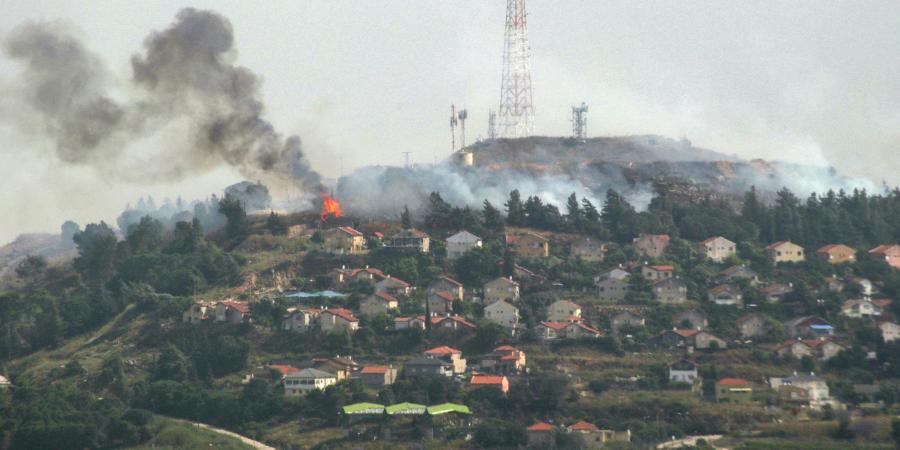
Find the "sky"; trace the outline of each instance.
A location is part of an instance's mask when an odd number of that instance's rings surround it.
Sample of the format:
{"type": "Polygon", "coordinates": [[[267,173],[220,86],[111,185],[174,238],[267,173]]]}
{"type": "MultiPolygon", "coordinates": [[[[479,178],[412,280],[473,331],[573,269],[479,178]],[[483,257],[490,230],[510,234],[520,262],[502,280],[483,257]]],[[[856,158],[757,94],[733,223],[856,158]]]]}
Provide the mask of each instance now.
{"type": "MultiPolygon", "coordinates": [[[[570,107],[583,101],[589,105],[588,132],[590,136],[653,134],[690,139],[695,145],[746,158],[777,159],[835,167],[841,173],[900,186],[900,35],[898,2],[778,1],[746,2],[545,0],[528,2],[536,135],[569,135],[570,107]]],[[[0,0],[0,39],[25,22],[48,21],[74,29],[117,79],[131,79],[130,61],[151,31],[165,29],[184,6],[216,11],[229,19],[234,29],[237,63],[260,75],[267,118],[284,134],[299,134],[312,167],[330,179],[369,164],[402,164],[405,151],[414,163],[432,163],[450,154],[449,105],[468,108],[467,136],[471,140],[486,135],[488,109],[498,107],[505,2],[497,0],[342,0],[241,2],[123,1],[0,0]]],[[[37,134],[21,130],[0,94],[0,155],[0,243],[22,232],[56,231],[64,220],[113,222],[125,205],[142,197],[200,199],[244,178],[229,166],[204,166],[176,181],[104,176],[91,167],[63,163],[46,150],[54,144],[37,134]]],[[[0,54],[0,89],[15,89],[18,63],[0,54]]],[[[150,139],[127,151],[142,151],[142,146],[167,145],[150,139]]]]}

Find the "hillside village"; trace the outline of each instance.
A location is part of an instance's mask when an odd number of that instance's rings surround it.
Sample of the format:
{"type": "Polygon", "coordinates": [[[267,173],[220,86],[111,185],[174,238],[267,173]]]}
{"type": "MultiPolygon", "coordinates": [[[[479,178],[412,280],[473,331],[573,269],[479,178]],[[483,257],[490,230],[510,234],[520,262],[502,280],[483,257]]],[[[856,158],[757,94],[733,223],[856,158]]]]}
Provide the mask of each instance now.
{"type": "Polygon", "coordinates": [[[714,201],[674,202],[659,194],[646,212],[638,212],[613,190],[600,206],[572,195],[563,210],[513,191],[503,206],[485,201],[481,211],[448,203],[434,192],[422,217],[400,210],[396,221],[306,213],[249,215],[240,202],[227,196],[219,206],[228,223],[220,230],[206,233],[197,222],[179,222],[170,231],[149,216],[119,237],[105,223],[90,224],[73,236],[79,254],[72,265],[50,266],[39,257],[30,257],[17,268],[18,279],[0,292],[3,405],[2,448],[58,448],[59,442],[77,442],[77,448],[129,446],[148,442],[148,416],[173,417],[216,425],[281,448],[387,448],[421,442],[439,448],[671,448],[710,445],[732,448],[780,448],[789,439],[807,442],[810,448],[892,448],[900,432],[897,416],[900,389],[900,191],[878,194],[831,192],[802,201],[784,189],[770,206],[748,191],[739,210],[714,201]],[[37,424],[22,418],[52,411],[54,419],[37,424]]]}

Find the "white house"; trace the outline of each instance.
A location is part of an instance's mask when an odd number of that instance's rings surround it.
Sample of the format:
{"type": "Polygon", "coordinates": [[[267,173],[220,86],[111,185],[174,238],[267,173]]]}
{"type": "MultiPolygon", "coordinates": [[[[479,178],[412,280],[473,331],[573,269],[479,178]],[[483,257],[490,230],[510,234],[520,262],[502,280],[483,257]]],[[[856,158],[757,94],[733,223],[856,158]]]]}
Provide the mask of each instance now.
{"type": "Polygon", "coordinates": [[[292,331],[307,332],[318,324],[318,317],[322,310],[313,308],[308,309],[302,308],[288,308],[287,312],[288,312],[287,316],[283,319],[282,328],[287,331],[292,331]]]}
{"type": "Polygon", "coordinates": [[[519,321],[519,309],[504,300],[499,300],[485,307],[484,312],[484,317],[486,319],[499,324],[505,328],[512,331],[514,335],[519,321]]]}
{"type": "Polygon", "coordinates": [[[215,318],[216,322],[225,322],[231,324],[238,324],[248,322],[250,322],[250,308],[248,302],[230,301],[221,301],[216,304],[215,309],[215,318]]]}
{"type": "Polygon", "coordinates": [[[774,377],[769,379],[772,390],[779,391],[782,386],[792,386],[804,390],[807,394],[805,399],[812,403],[826,401],[830,400],[830,392],[826,381],[812,373],[808,375],[798,375],[796,373],[789,377],[780,378],[774,377]]]}
{"type": "Polygon", "coordinates": [[[841,315],[853,318],[876,317],[882,316],[883,308],[879,301],[873,301],[867,297],[866,298],[846,301],[842,306],[841,311],[841,315]]]}
{"type": "Polygon", "coordinates": [[[672,364],[668,367],[669,381],[674,382],[693,384],[695,380],[699,379],[697,364],[692,361],[685,359],[683,359],[672,364]]]}
{"type": "Polygon", "coordinates": [[[360,303],[360,314],[365,317],[372,317],[384,313],[389,313],[398,308],[399,304],[398,300],[385,292],[375,292],[360,303]]]}
{"type": "Polygon", "coordinates": [[[354,332],[359,329],[359,319],[350,310],[342,308],[330,308],[323,310],[319,317],[319,323],[321,331],[326,333],[335,332],[341,332],[345,331],[354,332]]]}
{"type": "Polygon", "coordinates": [[[736,254],[736,243],[733,242],[721,236],[715,236],[700,242],[700,251],[709,259],[716,262],[722,262],[731,255],[736,254]]]}
{"type": "Polygon", "coordinates": [[[582,308],[577,304],[569,300],[559,300],[548,306],[547,313],[547,321],[560,322],[574,319],[579,321],[582,317],[582,308]]]}
{"type": "Polygon", "coordinates": [[[312,368],[308,368],[296,372],[290,373],[284,376],[283,381],[286,395],[301,395],[314,390],[323,390],[327,387],[337,383],[337,379],[335,375],[324,371],[312,368]]]}
{"type": "Polygon", "coordinates": [[[878,326],[881,331],[884,342],[890,342],[900,338],[900,325],[893,322],[884,321],[878,323],[878,326]]]}
{"type": "Polygon", "coordinates": [[[497,301],[502,300],[518,301],[520,293],[519,283],[510,278],[500,277],[488,282],[484,284],[484,293],[483,304],[491,304],[497,301]]]}
{"type": "Polygon", "coordinates": [[[463,230],[447,238],[446,243],[447,258],[452,260],[458,258],[471,249],[482,246],[482,239],[479,237],[467,231],[463,230]]]}
{"type": "Polygon", "coordinates": [[[597,287],[599,299],[604,302],[618,302],[624,300],[628,289],[628,279],[630,275],[627,271],[619,268],[615,268],[605,273],[594,277],[594,285],[597,287]]]}

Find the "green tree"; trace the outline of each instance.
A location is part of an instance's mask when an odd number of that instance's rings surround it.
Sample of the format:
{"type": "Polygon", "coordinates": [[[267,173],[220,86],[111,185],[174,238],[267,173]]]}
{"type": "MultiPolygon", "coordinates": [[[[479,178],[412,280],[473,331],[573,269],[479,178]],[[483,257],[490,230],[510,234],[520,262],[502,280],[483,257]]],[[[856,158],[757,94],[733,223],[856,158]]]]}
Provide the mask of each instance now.
{"type": "Polygon", "coordinates": [[[411,229],[413,226],[410,212],[407,205],[404,205],[404,209],[401,213],[401,226],[405,229],[411,229]]]}
{"type": "Polygon", "coordinates": [[[581,230],[583,226],[584,215],[577,198],[576,193],[573,192],[567,199],[566,210],[567,211],[566,220],[569,229],[577,231],[581,230]]]}
{"type": "Polygon", "coordinates": [[[106,281],[113,275],[117,240],[115,232],[103,221],[98,224],[88,224],[83,231],[78,232],[72,237],[77,247],[79,255],[74,262],[74,266],[85,279],[94,283],[102,283],[106,281]]]}
{"type": "Polygon", "coordinates": [[[45,258],[41,256],[32,255],[28,255],[25,260],[16,267],[15,272],[18,277],[29,282],[33,282],[41,278],[47,267],[47,262],[45,258]]]}
{"type": "Polygon", "coordinates": [[[126,235],[126,242],[130,251],[134,254],[155,252],[159,250],[162,245],[163,239],[163,226],[161,222],[149,216],[143,216],[139,222],[128,227],[126,235]]]}
{"type": "Polygon", "coordinates": [[[288,231],[288,227],[283,217],[277,214],[272,210],[266,221],[266,227],[272,235],[280,236],[282,235],[286,235],[288,231]]]}
{"type": "Polygon", "coordinates": [[[154,380],[190,381],[192,371],[190,361],[178,348],[171,344],[163,348],[157,359],[154,374],[154,380]]]}
{"type": "Polygon", "coordinates": [[[454,266],[457,275],[460,281],[466,285],[479,286],[491,279],[496,278],[499,274],[500,259],[486,247],[475,247],[464,254],[455,261],[454,266]]]}
{"type": "Polygon", "coordinates": [[[227,194],[219,203],[217,211],[226,217],[227,221],[225,229],[226,234],[232,245],[236,245],[243,241],[249,233],[249,224],[244,206],[238,198],[227,194]]]}
{"type": "Polygon", "coordinates": [[[501,212],[491,204],[488,200],[484,200],[482,215],[484,228],[493,233],[502,233],[504,230],[504,219],[501,212]]]}
{"type": "Polygon", "coordinates": [[[510,192],[508,201],[505,204],[507,215],[506,221],[509,226],[522,226],[524,222],[524,206],[522,202],[520,194],[518,190],[514,190],[510,192]]]}

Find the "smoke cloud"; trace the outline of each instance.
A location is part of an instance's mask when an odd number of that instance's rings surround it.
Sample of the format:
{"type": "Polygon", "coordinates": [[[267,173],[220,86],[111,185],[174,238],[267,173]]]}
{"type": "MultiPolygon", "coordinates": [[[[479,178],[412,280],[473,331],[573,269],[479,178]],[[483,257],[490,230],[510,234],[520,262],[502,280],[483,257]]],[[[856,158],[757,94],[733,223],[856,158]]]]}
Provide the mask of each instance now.
{"type": "Polygon", "coordinates": [[[299,136],[282,136],[264,116],[265,107],[260,97],[260,80],[251,70],[235,65],[234,35],[231,24],[218,13],[187,8],[179,12],[174,22],[164,30],[151,33],[144,42],[144,52],[133,55],[131,62],[133,77],[129,80],[116,80],[104,66],[101,59],[87,49],[74,32],[57,23],[28,23],[17,28],[3,42],[3,52],[23,66],[13,97],[23,107],[15,112],[24,131],[47,136],[55,142],[55,154],[62,162],[93,166],[105,176],[137,180],[180,180],[197,171],[227,165],[237,168],[244,176],[273,178],[298,184],[308,192],[321,190],[321,179],[305,159],[299,136]],[[150,162],[146,156],[134,157],[127,149],[133,142],[155,135],[167,136],[173,144],[170,148],[159,149],[150,162]]]}

